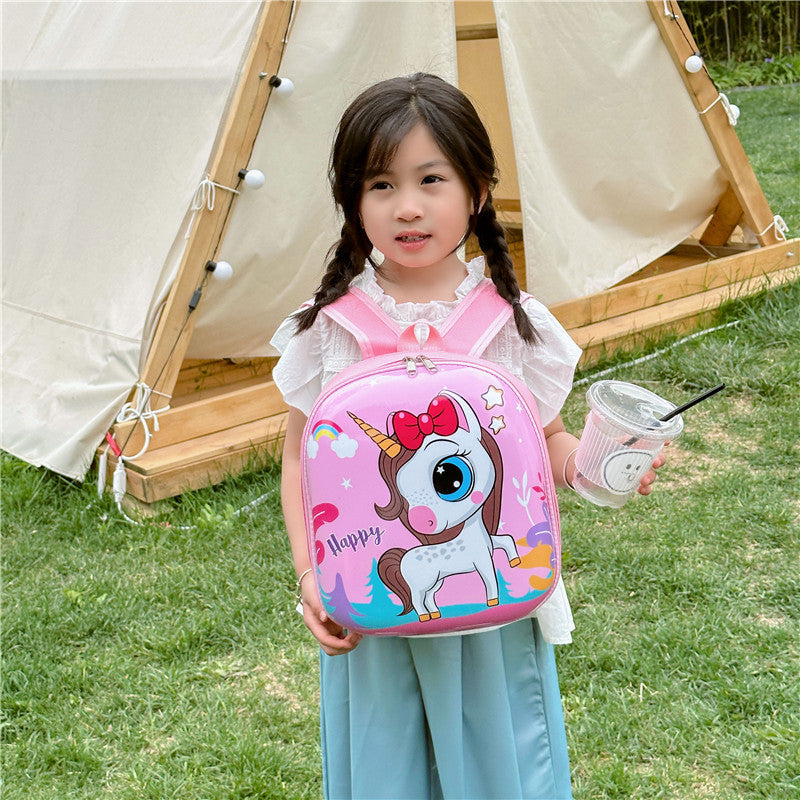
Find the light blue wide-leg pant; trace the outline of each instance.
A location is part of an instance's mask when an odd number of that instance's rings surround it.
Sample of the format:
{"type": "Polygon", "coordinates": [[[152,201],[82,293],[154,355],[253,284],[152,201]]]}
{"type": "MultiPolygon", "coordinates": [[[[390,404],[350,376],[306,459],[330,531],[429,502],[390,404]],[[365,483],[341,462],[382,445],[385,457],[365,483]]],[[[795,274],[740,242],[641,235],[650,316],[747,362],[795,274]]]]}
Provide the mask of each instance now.
{"type": "Polygon", "coordinates": [[[524,800],[562,800],[571,798],[567,744],[553,648],[544,641],[537,622],[524,620],[494,631],[453,637],[423,638],[364,637],[356,649],[346,656],[321,656],[321,724],[325,797],[329,800],[524,800]]]}

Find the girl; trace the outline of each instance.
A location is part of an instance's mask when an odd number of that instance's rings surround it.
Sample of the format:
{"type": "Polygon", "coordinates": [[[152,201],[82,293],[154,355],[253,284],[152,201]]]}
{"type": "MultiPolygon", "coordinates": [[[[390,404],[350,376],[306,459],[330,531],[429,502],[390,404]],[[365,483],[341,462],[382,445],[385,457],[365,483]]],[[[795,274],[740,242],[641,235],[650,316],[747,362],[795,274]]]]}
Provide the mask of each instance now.
{"type": "MultiPolygon", "coordinates": [[[[575,470],[573,454],[578,440],[566,431],[558,413],[569,391],[580,350],[540,302],[521,299],[503,231],[491,202],[497,167],[486,131],[467,96],[434,75],[416,74],[379,83],[363,92],[344,113],[333,148],[331,167],[333,194],[345,221],[314,300],[283,323],[271,342],[283,355],[272,375],[290,408],[283,458],[282,493],[285,518],[302,597],[304,622],[321,645],[321,720],[324,787],[327,798],[567,798],[571,796],[565,732],[552,644],[571,642],[572,617],[562,582],[531,618],[486,632],[435,638],[362,637],[333,623],[320,608],[312,581],[300,495],[300,440],[306,417],[323,384],[361,357],[353,337],[319,310],[357,285],[404,327],[422,318],[438,326],[488,271],[500,295],[513,306],[513,316],[483,354],[526,381],[537,401],[557,485],[569,486],[575,470]],[[464,265],[456,251],[474,231],[485,256],[464,265]],[[373,250],[383,255],[380,265],[373,258],[373,250]]],[[[639,492],[647,494],[656,475],[653,469],[643,477],[639,492]]]]}

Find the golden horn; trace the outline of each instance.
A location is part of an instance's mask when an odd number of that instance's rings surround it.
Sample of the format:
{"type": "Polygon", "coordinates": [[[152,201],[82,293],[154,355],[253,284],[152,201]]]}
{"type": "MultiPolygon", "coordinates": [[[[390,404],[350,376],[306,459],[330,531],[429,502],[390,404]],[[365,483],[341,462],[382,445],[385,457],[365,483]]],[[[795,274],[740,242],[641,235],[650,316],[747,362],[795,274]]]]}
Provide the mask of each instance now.
{"type": "Polygon", "coordinates": [[[383,433],[359,418],[351,412],[347,412],[353,420],[369,437],[373,441],[392,459],[399,454],[402,448],[400,444],[383,433]]]}

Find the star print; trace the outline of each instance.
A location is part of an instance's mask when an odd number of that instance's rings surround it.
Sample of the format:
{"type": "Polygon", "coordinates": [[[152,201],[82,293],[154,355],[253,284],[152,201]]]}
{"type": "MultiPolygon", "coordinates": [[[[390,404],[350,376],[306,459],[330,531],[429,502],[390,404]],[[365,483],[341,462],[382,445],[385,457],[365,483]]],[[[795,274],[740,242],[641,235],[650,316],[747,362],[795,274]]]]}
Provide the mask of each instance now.
{"type": "Polygon", "coordinates": [[[516,406],[516,408],[517,412],[521,413],[522,411],[522,404],[518,402],[516,406]]]}
{"type": "Polygon", "coordinates": [[[491,422],[489,426],[496,436],[502,429],[506,427],[505,421],[503,415],[491,418],[491,422]]]}
{"type": "Polygon", "coordinates": [[[481,396],[484,400],[486,404],[486,410],[489,410],[496,406],[504,406],[503,395],[503,390],[490,385],[486,392],[481,396]]]}
{"type": "Polygon", "coordinates": [[[351,482],[349,478],[344,478],[341,483],[342,487],[346,490],[352,488],[351,482]]]}

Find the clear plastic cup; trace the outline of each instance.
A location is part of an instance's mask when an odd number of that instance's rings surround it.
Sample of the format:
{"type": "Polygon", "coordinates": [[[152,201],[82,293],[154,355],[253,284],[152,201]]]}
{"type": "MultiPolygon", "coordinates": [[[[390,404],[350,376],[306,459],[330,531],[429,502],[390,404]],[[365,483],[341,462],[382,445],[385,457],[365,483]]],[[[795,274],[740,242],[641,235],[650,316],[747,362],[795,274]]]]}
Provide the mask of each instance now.
{"type": "Polygon", "coordinates": [[[596,505],[622,507],[638,487],[642,477],[650,468],[654,459],[667,441],[674,440],[683,431],[683,421],[680,414],[663,423],[658,419],[674,409],[675,405],[644,388],[623,381],[603,380],[591,385],[587,392],[587,400],[591,409],[575,456],[576,471],[573,483],[577,493],[596,505]]]}

